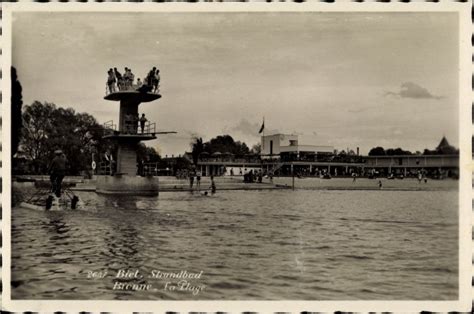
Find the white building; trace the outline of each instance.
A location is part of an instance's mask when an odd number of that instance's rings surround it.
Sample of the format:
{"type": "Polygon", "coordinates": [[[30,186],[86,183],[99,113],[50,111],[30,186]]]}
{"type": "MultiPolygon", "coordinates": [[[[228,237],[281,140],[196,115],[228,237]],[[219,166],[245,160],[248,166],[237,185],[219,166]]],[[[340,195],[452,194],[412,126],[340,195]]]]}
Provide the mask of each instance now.
{"type": "Polygon", "coordinates": [[[302,154],[327,154],[335,152],[333,146],[304,145],[299,144],[298,139],[298,135],[282,134],[275,134],[273,135],[267,135],[261,137],[261,154],[262,158],[276,158],[280,157],[282,153],[285,154],[293,154],[299,156],[302,154]]]}

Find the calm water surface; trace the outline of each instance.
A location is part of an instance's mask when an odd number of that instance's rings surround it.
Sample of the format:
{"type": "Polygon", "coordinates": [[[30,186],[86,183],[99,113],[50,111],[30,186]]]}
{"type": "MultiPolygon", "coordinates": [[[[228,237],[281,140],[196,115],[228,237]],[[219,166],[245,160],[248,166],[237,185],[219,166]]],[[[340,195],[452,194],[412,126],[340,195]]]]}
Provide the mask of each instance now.
{"type": "Polygon", "coordinates": [[[12,298],[19,299],[240,299],[248,300],[297,299],[318,300],[387,299],[396,300],[456,299],[458,278],[458,210],[457,191],[367,191],[277,190],[271,191],[223,191],[212,197],[181,193],[161,193],[158,198],[108,197],[89,193],[79,194],[86,202],[86,209],[77,211],[43,212],[20,208],[12,209],[12,298]],[[118,269],[139,270],[146,275],[153,270],[203,272],[200,280],[189,281],[194,285],[205,285],[205,289],[195,296],[188,291],[164,291],[165,279],[120,280],[120,282],[152,283],[153,289],[146,291],[126,291],[112,290],[118,269]],[[104,279],[87,278],[88,271],[109,271],[104,279]]]}

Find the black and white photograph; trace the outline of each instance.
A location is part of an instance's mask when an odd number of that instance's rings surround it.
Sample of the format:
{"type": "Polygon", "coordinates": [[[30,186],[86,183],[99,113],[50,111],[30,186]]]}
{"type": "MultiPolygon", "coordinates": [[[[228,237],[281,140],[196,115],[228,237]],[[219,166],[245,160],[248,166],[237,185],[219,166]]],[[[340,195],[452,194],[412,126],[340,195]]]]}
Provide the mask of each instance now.
{"type": "Polygon", "coordinates": [[[141,6],[41,6],[6,5],[3,9],[4,60],[3,71],[2,156],[4,240],[3,298],[6,310],[19,308],[59,310],[73,308],[74,302],[89,301],[87,311],[107,300],[116,311],[134,308],[129,301],[175,311],[183,301],[207,301],[187,304],[192,308],[231,311],[222,301],[251,302],[241,309],[259,311],[262,300],[270,310],[317,310],[319,302],[334,310],[401,310],[461,311],[470,309],[471,257],[471,102],[469,98],[470,59],[469,4],[456,3],[444,7],[407,5],[389,10],[368,3],[345,10],[343,5],[325,6],[257,6],[193,6],[189,7],[157,6],[146,10],[141,6]],[[288,301],[288,305],[280,307],[274,301],[288,301]]]}

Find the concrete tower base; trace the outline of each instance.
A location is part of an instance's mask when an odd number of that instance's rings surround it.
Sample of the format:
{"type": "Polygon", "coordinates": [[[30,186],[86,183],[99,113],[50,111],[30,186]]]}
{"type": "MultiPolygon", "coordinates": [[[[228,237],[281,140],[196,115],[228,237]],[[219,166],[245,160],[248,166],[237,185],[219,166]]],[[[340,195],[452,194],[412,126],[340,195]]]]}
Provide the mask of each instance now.
{"type": "Polygon", "coordinates": [[[138,196],[157,196],[159,193],[159,183],[158,178],[154,177],[128,176],[130,175],[117,175],[113,176],[97,176],[96,193],[109,194],[135,195],[138,196]]]}

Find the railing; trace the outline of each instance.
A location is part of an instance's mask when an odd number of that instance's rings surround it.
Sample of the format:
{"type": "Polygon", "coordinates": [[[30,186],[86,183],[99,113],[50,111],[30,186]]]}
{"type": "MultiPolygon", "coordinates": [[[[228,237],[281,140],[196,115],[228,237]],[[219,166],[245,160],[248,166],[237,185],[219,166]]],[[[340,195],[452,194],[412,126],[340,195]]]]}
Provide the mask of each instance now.
{"type": "Polygon", "coordinates": [[[142,131],[140,126],[140,129],[142,134],[155,134],[156,132],[156,123],[154,122],[147,121],[145,124],[144,128],[142,131]]]}
{"type": "MultiPolygon", "coordinates": [[[[139,134],[148,135],[156,133],[156,123],[154,122],[146,121],[142,130],[139,120],[135,119],[127,120],[129,119],[123,121],[123,126],[120,130],[122,134],[139,134]]],[[[111,120],[103,123],[104,131],[105,135],[111,135],[117,133],[118,128],[116,124],[111,120]]]]}
{"type": "Polygon", "coordinates": [[[281,161],[288,162],[294,161],[309,162],[320,162],[343,163],[364,163],[366,159],[362,156],[352,155],[332,155],[326,154],[306,155],[298,156],[291,154],[285,154],[281,156],[281,161]]]}
{"type": "Polygon", "coordinates": [[[237,163],[261,163],[262,160],[258,157],[242,157],[222,156],[214,156],[216,157],[210,156],[208,157],[200,156],[198,161],[205,162],[227,162],[239,164],[237,163]]]}
{"type": "Polygon", "coordinates": [[[153,134],[153,136],[156,132],[156,123],[154,122],[146,121],[142,130],[141,125],[142,124],[138,121],[140,120],[133,119],[131,120],[124,120],[123,128],[121,129],[122,133],[129,134],[141,134],[146,135],[153,134]]]}
{"type": "Polygon", "coordinates": [[[118,92],[129,91],[139,91],[148,93],[159,94],[159,84],[156,88],[156,89],[152,86],[144,84],[130,84],[124,81],[121,83],[114,83],[110,85],[106,83],[106,96],[112,93],[118,92]]]}
{"type": "Polygon", "coordinates": [[[104,133],[107,135],[110,135],[114,133],[117,129],[117,125],[115,124],[114,124],[113,120],[109,120],[103,124],[104,129],[104,133]]]}

